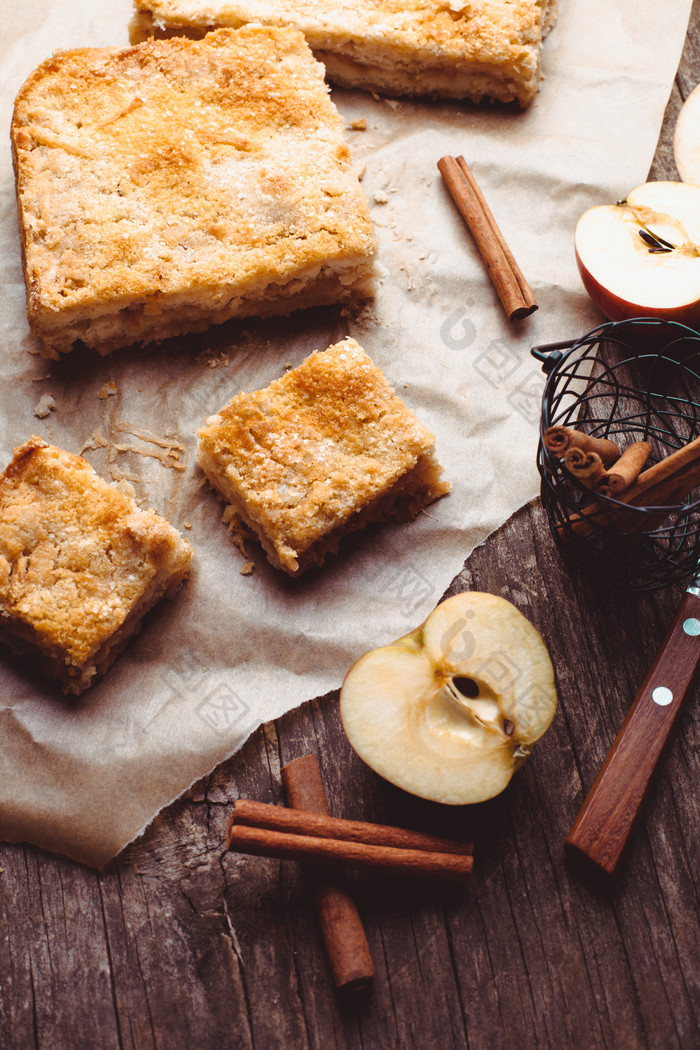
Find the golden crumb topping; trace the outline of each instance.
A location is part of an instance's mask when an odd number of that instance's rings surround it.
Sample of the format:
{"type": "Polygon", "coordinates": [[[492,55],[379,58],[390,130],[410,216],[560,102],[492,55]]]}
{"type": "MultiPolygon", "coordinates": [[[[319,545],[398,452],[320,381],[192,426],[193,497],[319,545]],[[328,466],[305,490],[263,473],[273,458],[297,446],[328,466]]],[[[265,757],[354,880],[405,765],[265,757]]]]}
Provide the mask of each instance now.
{"type": "Polygon", "coordinates": [[[200,457],[207,473],[222,491],[232,488],[250,516],[276,546],[302,552],[386,492],[433,447],[434,437],[394,393],[382,373],[354,340],[349,338],[312,356],[263,390],[238,395],[200,430],[200,457]]]}
{"type": "Polygon", "coordinates": [[[148,590],[155,576],[165,571],[183,577],[192,552],[177,532],[153,511],[140,511],[134,500],[101,479],[85,459],[49,445],[36,436],[15,451],[14,458],[0,479],[0,631],[23,633],[43,649],[62,652],[70,663],[79,666],[118,629],[148,590]]]}
{"type": "Polygon", "coordinates": [[[321,65],[314,60],[301,34],[293,29],[253,27],[209,33],[204,40],[152,40],[130,49],[82,49],[55,54],[30,76],[17,97],[12,128],[30,315],[43,311],[48,323],[57,312],[93,317],[105,302],[158,313],[169,300],[176,308],[182,296],[201,295],[214,313],[225,302],[231,286],[288,280],[298,272],[331,260],[369,257],[375,248],[369,209],[351,165],[340,118],[329,97],[321,65]]]}
{"type": "Polygon", "coordinates": [[[250,22],[281,26],[293,25],[303,32],[312,48],[320,50],[352,45],[359,48],[377,43],[401,51],[420,51],[427,57],[438,55],[448,60],[481,64],[485,67],[505,67],[516,72],[519,65],[530,67],[533,60],[532,49],[541,43],[545,19],[552,0],[332,0],[331,4],[322,0],[164,0],[136,0],[137,26],[140,17],[147,16],[154,30],[203,29],[214,25],[235,26],[250,22]]]}

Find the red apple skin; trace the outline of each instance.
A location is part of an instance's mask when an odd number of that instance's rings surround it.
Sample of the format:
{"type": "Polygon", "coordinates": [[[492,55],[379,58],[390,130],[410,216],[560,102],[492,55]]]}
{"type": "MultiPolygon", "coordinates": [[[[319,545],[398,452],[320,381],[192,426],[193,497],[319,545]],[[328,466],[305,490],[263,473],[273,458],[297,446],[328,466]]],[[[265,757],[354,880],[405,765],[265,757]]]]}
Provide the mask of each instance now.
{"type": "Polygon", "coordinates": [[[672,308],[646,307],[631,303],[613,294],[593,278],[582,262],[577,250],[575,248],[576,260],[583,285],[590,298],[609,320],[617,321],[643,317],[653,317],[685,324],[695,328],[700,324],[700,301],[672,308]]]}

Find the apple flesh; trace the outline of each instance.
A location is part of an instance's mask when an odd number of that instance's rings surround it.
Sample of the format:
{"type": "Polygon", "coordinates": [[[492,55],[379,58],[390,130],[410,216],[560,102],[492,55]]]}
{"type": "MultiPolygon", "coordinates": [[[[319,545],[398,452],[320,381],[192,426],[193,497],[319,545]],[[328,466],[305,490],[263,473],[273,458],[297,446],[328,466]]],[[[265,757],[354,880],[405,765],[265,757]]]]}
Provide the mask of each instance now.
{"type": "Polygon", "coordinates": [[[700,84],[690,94],[685,101],[680,111],[674,131],[673,146],[675,163],[682,181],[695,185],[700,185],[700,84]]]}
{"type": "Polygon", "coordinates": [[[694,325],[700,321],[700,187],[678,182],[660,181],[644,184],[631,191],[625,199],[617,204],[594,207],[583,214],[576,227],[575,238],[576,259],[585,288],[591,298],[607,317],[614,321],[645,316],[652,316],[694,325]]]}
{"type": "Polygon", "coordinates": [[[362,759],[383,778],[414,795],[442,803],[458,805],[482,801],[500,793],[552,721],[556,707],[554,673],[547,650],[537,631],[511,603],[495,595],[466,591],[442,602],[419,628],[390,645],[374,649],[359,659],[347,674],[340,694],[340,713],[347,739],[362,759]]]}

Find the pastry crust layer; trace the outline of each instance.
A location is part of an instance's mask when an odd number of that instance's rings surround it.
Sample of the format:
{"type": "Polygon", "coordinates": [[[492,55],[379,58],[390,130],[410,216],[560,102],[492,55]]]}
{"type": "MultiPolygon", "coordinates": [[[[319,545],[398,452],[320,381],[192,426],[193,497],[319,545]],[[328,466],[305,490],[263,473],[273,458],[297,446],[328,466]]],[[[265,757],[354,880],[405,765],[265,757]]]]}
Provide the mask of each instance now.
{"type": "Polygon", "coordinates": [[[450,489],[434,456],[434,437],[392,391],[385,378],[355,340],[349,338],[317,353],[263,390],[239,394],[200,430],[199,460],[208,479],[227,502],[234,517],[254,531],[273,565],[294,576],[313,565],[322,563],[327,553],[336,549],[341,537],[374,521],[412,518],[427,504],[450,489]]]}
{"type": "Polygon", "coordinates": [[[140,511],[134,500],[100,478],[86,460],[33,437],[18,449],[0,480],[0,638],[19,651],[39,652],[47,671],[61,680],[65,692],[82,693],[113,661],[131,635],[138,631],[142,617],[163,595],[173,596],[188,571],[192,548],[175,529],[153,511],[140,511]]]}
{"type": "Polygon", "coordinates": [[[130,49],[84,49],[56,54],[31,75],[16,100],[12,129],[29,323],[50,358],[70,350],[76,338],[104,353],[126,343],[151,341],[202,329],[233,317],[275,313],[372,294],[375,242],[368,205],[353,169],[341,122],[323,79],[323,68],[313,58],[301,34],[292,28],[249,27],[212,33],[203,40],[152,40],[130,49]]]}
{"type": "Polygon", "coordinates": [[[200,36],[216,26],[234,27],[253,22],[279,26],[290,25],[300,29],[318,57],[326,64],[328,76],[338,84],[393,94],[428,95],[481,101],[485,97],[527,106],[539,90],[541,42],[556,18],[556,0],[335,0],[331,5],[321,0],[135,0],[135,12],[131,27],[132,40],[177,34],[200,36]]]}

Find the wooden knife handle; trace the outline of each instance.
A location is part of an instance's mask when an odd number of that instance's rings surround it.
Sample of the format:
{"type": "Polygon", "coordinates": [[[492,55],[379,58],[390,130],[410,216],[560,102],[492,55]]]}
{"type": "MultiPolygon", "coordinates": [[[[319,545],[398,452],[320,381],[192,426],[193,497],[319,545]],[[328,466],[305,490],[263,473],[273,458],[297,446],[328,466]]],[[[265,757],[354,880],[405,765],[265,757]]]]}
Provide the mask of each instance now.
{"type": "Polygon", "coordinates": [[[657,655],[653,664],[566,839],[567,846],[583,854],[609,874],[614,871],[633,825],[649,782],[676,715],[691,686],[700,657],[700,598],[689,589],[657,655]]]}

